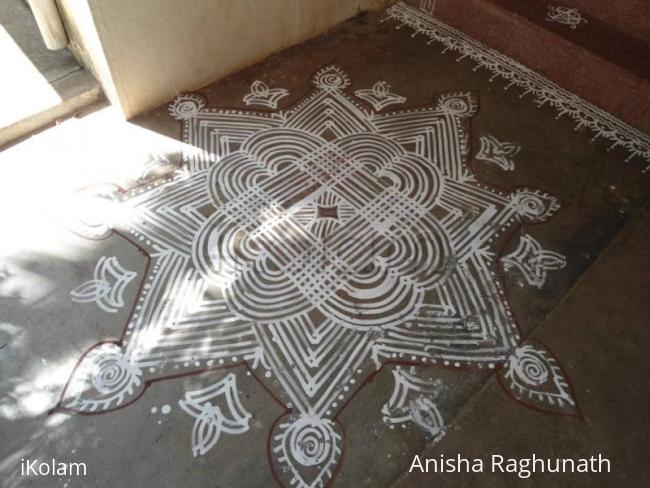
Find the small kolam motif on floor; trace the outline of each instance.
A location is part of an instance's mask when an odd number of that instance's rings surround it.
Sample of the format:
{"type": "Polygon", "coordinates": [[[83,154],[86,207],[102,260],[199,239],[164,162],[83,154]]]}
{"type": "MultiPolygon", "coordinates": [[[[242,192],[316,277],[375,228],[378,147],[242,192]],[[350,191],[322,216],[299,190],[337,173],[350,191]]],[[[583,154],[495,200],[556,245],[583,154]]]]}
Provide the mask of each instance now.
{"type": "Polygon", "coordinates": [[[505,171],[514,171],[515,168],[514,157],[520,152],[521,148],[518,144],[514,143],[500,141],[493,136],[489,135],[484,135],[479,138],[480,146],[479,152],[475,155],[477,160],[498,166],[505,171]]]}
{"type": "Polygon", "coordinates": [[[580,25],[589,22],[580,14],[579,9],[565,6],[555,6],[549,5],[547,11],[546,19],[549,21],[559,23],[567,26],[572,29],[576,29],[580,25]]]}

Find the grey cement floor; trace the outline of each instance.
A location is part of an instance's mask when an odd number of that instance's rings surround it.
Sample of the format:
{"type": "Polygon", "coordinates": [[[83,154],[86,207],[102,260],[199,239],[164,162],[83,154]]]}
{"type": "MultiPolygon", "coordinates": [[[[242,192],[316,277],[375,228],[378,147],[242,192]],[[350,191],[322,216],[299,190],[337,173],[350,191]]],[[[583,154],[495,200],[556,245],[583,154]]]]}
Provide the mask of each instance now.
{"type": "MultiPolygon", "coordinates": [[[[646,486],[649,478],[645,458],[648,451],[647,322],[649,220],[647,204],[649,186],[640,162],[623,163],[625,155],[590,137],[547,107],[540,108],[474,68],[470,61],[460,61],[389,23],[379,23],[379,15],[368,15],[345,23],[335,31],[283,52],[200,91],[212,107],[246,108],[241,100],[255,79],[291,92],[281,105],[288,108],[310,90],[311,74],[333,61],[350,74],[353,92],[384,79],[414,107],[431,104],[439,92],[474,91],[480,96],[480,110],[471,123],[470,155],[476,155],[481,134],[520,144],[515,171],[507,172],[469,157],[478,181],[499,188],[531,187],[553,194],[563,203],[560,211],[547,222],[522,227],[546,247],[566,257],[567,267],[550,272],[542,288],[529,287],[516,272],[503,275],[508,300],[524,336],[539,337],[554,352],[571,380],[583,417],[540,414],[514,401],[500,388],[492,370],[472,368],[419,367],[415,372],[422,380],[442,380],[446,387],[437,404],[446,426],[446,435],[436,442],[414,424],[392,430],[383,422],[381,410],[393,391],[393,365],[386,365],[339,411],[338,420],[345,430],[343,455],[331,484],[343,487],[376,486],[646,486]],[[613,460],[612,473],[567,476],[538,475],[523,481],[511,475],[405,475],[415,454],[483,457],[495,453],[519,457],[589,455],[599,452],[613,460]]],[[[180,163],[181,127],[164,106],[125,124],[108,107],[98,106],[96,111],[64,123],[0,154],[0,203],[3,234],[0,243],[0,478],[3,487],[36,486],[268,487],[278,485],[269,464],[268,438],[284,408],[243,366],[153,382],[141,397],[125,408],[98,415],[76,415],[59,411],[52,413],[79,358],[96,343],[120,338],[147,264],[138,249],[116,233],[103,240],[86,240],[69,231],[70,216],[78,211],[69,197],[78,188],[109,182],[128,189],[138,185],[142,176],[165,175],[180,163]],[[222,434],[215,447],[202,456],[192,456],[192,418],[178,406],[185,393],[213,384],[235,371],[238,390],[244,409],[252,414],[247,432],[235,435],[222,434]],[[125,287],[125,305],[114,313],[105,313],[93,303],[73,303],[69,292],[93,277],[94,266],[102,256],[116,256],[123,267],[139,275],[125,287]],[[21,477],[20,458],[86,462],[87,477],[21,477]]],[[[504,242],[506,253],[514,250],[516,239],[504,242]]],[[[275,393],[273,379],[265,383],[275,393]]]]}
{"type": "Polygon", "coordinates": [[[459,415],[453,430],[440,443],[426,448],[422,457],[451,456],[461,451],[467,457],[483,457],[486,452],[517,458],[524,452],[531,452],[544,457],[587,457],[599,453],[612,459],[612,474],[571,474],[560,478],[553,474],[537,474],[528,481],[499,474],[440,476],[414,473],[402,476],[396,485],[406,487],[430,486],[433,479],[441,486],[527,486],[610,486],[620,483],[626,486],[646,486],[649,478],[645,460],[649,435],[647,421],[648,389],[644,386],[649,374],[645,345],[648,341],[647,320],[650,311],[646,300],[640,298],[648,295],[647,279],[650,267],[646,246],[650,237],[650,216],[647,205],[631,220],[566,296],[561,303],[540,325],[533,335],[551,347],[556,354],[564,358],[563,364],[572,380],[583,409],[584,420],[545,415],[502,401],[503,391],[492,378],[459,415]]]}

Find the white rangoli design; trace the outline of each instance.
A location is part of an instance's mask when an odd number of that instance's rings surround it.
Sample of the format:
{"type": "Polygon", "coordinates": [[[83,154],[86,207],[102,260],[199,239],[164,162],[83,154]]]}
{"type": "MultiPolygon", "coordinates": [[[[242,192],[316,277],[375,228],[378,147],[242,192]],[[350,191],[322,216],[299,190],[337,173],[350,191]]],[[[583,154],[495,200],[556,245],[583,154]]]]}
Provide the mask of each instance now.
{"type": "Polygon", "coordinates": [[[553,6],[549,5],[547,11],[547,20],[550,21],[555,22],[569,26],[571,29],[575,29],[581,24],[589,22],[580,14],[579,9],[563,6],[553,6]]]}
{"type": "Polygon", "coordinates": [[[595,133],[594,138],[602,137],[612,142],[612,147],[621,146],[629,152],[628,160],[638,155],[647,162],[644,172],[650,170],[650,135],[635,128],[563,88],[534,71],[509,57],[491,48],[415,7],[400,2],[387,8],[387,16],[400,23],[399,27],[406,25],[414,30],[414,37],[418,32],[429,38],[429,43],[435,41],[444,45],[444,51],[449,50],[460,54],[458,60],[468,57],[477,63],[478,67],[485,68],[493,73],[492,79],[502,78],[508,82],[507,88],[514,86],[521,88],[524,94],[532,94],[536,99],[538,106],[549,105],[556,109],[558,117],[568,115],[577,123],[577,127],[587,127],[595,133]]]}
{"type": "Polygon", "coordinates": [[[577,406],[572,394],[566,375],[550,352],[540,343],[528,340],[523,344],[516,348],[499,373],[498,377],[503,387],[515,398],[535,408],[539,408],[556,413],[574,414],[578,413],[577,406]]]}
{"type": "Polygon", "coordinates": [[[203,455],[211,449],[218,441],[222,432],[229,434],[238,434],[248,431],[251,414],[247,412],[241,404],[237,393],[236,378],[235,373],[230,373],[222,380],[206,388],[185,393],[185,398],[179,401],[180,407],[187,413],[195,418],[192,434],[192,449],[194,456],[203,455]]]}
{"type": "Polygon", "coordinates": [[[480,143],[480,147],[479,151],[476,155],[476,159],[480,161],[484,161],[498,166],[505,171],[512,171],[516,168],[513,159],[519,152],[521,148],[518,144],[506,142],[501,142],[491,135],[484,135],[479,138],[480,143]]]}
{"type": "Polygon", "coordinates": [[[376,111],[379,111],[388,106],[394,104],[400,104],[406,102],[406,97],[390,92],[390,85],[384,81],[380,81],[375,83],[371,89],[361,89],[356,91],[355,95],[360,98],[371,104],[376,111]]]}
{"type": "Polygon", "coordinates": [[[444,431],[444,420],[435,402],[444,388],[440,380],[430,381],[423,380],[412,373],[408,373],[399,367],[392,370],[395,382],[393,392],[389,400],[382,408],[382,412],[385,422],[392,428],[396,425],[406,426],[406,422],[413,422],[424,431],[434,438],[441,435],[444,431]]]}
{"type": "Polygon", "coordinates": [[[433,15],[435,8],[436,4],[436,0],[420,0],[419,7],[420,9],[428,14],[433,15]]]}
{"type": "MultiPolygon", "coordinates": [[[[140,248],[149,259],[143,286],[121,340],[96,346],[82,358],[59,402],[63,409],[98,412],[120,408],[138,398],[150,381],[242,363],[256,376],[288,410],[271,428],[269,451],[274,476],[285,486],[310,487],[327,485],[341,457],[344,436],[337,415],[374,370],[389,362],[493,369],[506,361],[521,340],[500,280],[496,250],[522,222],[542,222],[560,207],[554,197],[526,188],[502,192],[477,182],[469,168],[469,122],[479,109],[474,94],[461,92],[442,94],[432,106],[385,113],[370,110],[347,92],[350,81],[345,71],[331,65],[314,74],[312,92],[290,110],[271,112],[208,108],[200,95],[182,95],[170,107],[170,114],[183,122],[183,141],[188,149],[179,175],[142,186],[123,194],[111,227],[140,248]]],[[[194,449],[199,455],[212,445],[229,418],[242,430],[248,416],[235,399],[233,384],[190,394],[181,405],[197,419],[194,449]],[[210,395],[222,391],[234,406],[216,416],[210,395]]],[[[431,395],[409,401],[409,418],[434,435],[442,429],[442,420],[431,395]]],[[[400,392],[387,412],[403,407],[400,392]]]]}
{"type": "Polygon", "coordinates": [[[306,487],[322,487],[328,484],[339,461],[342,451],[341,443],[343,435],[340,425],[331,420],[312,413],[289,415],[286,422],[280,423],[273,438],[273,453],[279,465],[288,473],[287,486],[306,487]]]}
{"type": "Polygon", "coordinates": [[[282,88],[276,88],[272,89],[267,86],[267,84],[260,80],[256,80],[251,84],[250,93],[245,96],[243,100],[246,105],[256,105],[265,106],[273,109],[277,108],[279,100],[289,95],[289,91],[282,88]]]}
{"type": "Polygon", "coordinates": [[[78,365],[70,381],[65,390],[65,407],[72,410],[83,412],[96,412],[107,411],[125,404],[144,386],[142,377],[143,372],[140,366],[125,356],[118,345],[114,343],[100,343],[85,354],[82,360],[78,365]],[[92,394],[88,395],[88,389],[92,390],[92,394]]]}
{"type": "Polygon", "coordinates": [[[115,256],[108,258],[104,256],[99,259],[94,270],[93,279],[83,283],[70,292],[72,301],[79,303],[95,303],[103,310],[110,313],[115,313],[124,306],[124,292],[129,283],[137,276],[136,272],[128,271],[121,266],[115,256]]]}
{"type": "Polygon", "coordinates": [[[155,177],[156,171],[165,166],[169,166],[172,164],[169,159],[165,155],[161,154],[154,154],[149,162],[145,166],[138,181],[141,183],[145,182],[155,177]]]}
{"type": "Polygon", "coordinates": [[[529,235],[524,234],[520,238],[518,246],[513,252],[501,258],[505,270],[513,268],[518,269],[524,276],[529,285],[541,288],[545,283],[548,271],[562,269],[567,265],[566,257],[555,252],[542,249],[542,245],[529,235]]]}
{"type": "Polygon", "coordinates": [[[82,237],[87,239],[100,240],[109,236],[112,232],[110,222],[115,206],[119,199],[118,195],[120,190],[116,185],[108,184],[90,186],[77,191],[64,201],[56,216],[66,228],[82,237]]]}

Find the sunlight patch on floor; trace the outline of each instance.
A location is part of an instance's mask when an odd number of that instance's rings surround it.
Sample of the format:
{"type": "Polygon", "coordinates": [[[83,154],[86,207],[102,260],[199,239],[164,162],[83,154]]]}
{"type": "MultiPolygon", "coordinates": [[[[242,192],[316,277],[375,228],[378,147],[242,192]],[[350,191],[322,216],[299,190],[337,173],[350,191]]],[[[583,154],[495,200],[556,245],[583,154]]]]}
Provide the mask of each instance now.
{"type": "Polygon", "coordinates": [[[0,56],[3,66],[3,75],[0,79],[0,105],[2,109],[0,113],[0,127],[5,127],[25,118],[32,114],[41,112],[61,102],[61,98],[46,79],[33,64],[5,29],[0,25],[0,56]]]}

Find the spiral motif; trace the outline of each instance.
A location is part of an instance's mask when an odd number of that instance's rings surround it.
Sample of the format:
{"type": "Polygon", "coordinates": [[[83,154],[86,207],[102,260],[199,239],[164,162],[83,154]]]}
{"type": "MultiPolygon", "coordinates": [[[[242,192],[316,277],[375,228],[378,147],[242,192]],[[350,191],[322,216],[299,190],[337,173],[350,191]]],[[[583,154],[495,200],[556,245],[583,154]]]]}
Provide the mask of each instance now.
{"type": "Polygon", "coordinates": [[[205,101],[199,95],[190,94],[178,96],[170,106],[169,111],[170,115],[175,118],[181,120],[187,120],[196,117],[201,110],[205,107],[205,101]]]}
{"type": "Polygon", "coordinates": [[[472,110],[471,99],[465,94],[453,94],[441,98],[438,107],[440,110],[457,115],[469,114],[472,110]]]}
{"type": "Polygon", "coordinates": [[[87,412],[98,412],[107,411],[118,407],[141,392],[144,387],[141,368],[126,359],[117,343],[106,343],[98,345],[87,353],[75,370],[60,402],[67,408],[87,412]]]}
{"type": "Polygon", "coordinates": [[[333,431],[329,421],[323,419],[309,418],[302,418],[289,427],[288,440],[289,452],[292,453],[296,461],[303,466],[309,467],[318,465],[324,462],[330,456],[335,441],[333,431]]]}
{"type": "Polygon", "coordinates": [[[528,190],[518,192],[513,198],[512,203],[521,217],[527,218],[533,221],[542,221],[550,217],[559,207],[557,200],[553,197],[528,190]]]}
{"type": "Polygon", "coordinates": [[[544,384],[549,378],[550,372],[545,360],[531,350],[525,349],[522,354],[518,355],[514,369],[520,379],[524,382],[530,385],[537,386],[544,384]]]}
{"type": "Polygon", "coordinates": [[[506,391],[516,399],[525,404],[541,410],[557,413],[577,413],[575,400],[572,395],[566,374],[553,357],[551,352],[539,343],[531,342],[516,347],[511,356],[507,359],[505,367],[499,374],[499,380],[506,391]]]}
{"type": "Polygon", "coordinates": [[[318,87],[324,89],[333,89],[337,90],[345,88],[350,84],[350,81],[346,74],[337,68],[330,66],[325,68],[317,73],[314,77],[314,84],[318,87]]]}
{"type": "Polygon", "coordinates": [[[125,390],[138,381],[139,372],[138,368],[128,363],[120,353],[116,354],[112,353],[98,358],[91,376],[91,382],[94,388],[100,393],[104,395],[108,395],[125,390]]]}
{"type": "Polygon", "coordinates": [[[332,88],[338,88],[342,86],[344,81],[339,74],[333,73],[327,73],[320,78],[320,81],[322,84],[332,88]]]}
{"type": "Polygon", "coordinates": [[[521,212],[527,216],[537,217],[543,214],[545,209],[545,206],[543,202],[540,198],[533,195],[527,194],[529,195],[523,195],[519,200],[518,204],[521,212]]]}

